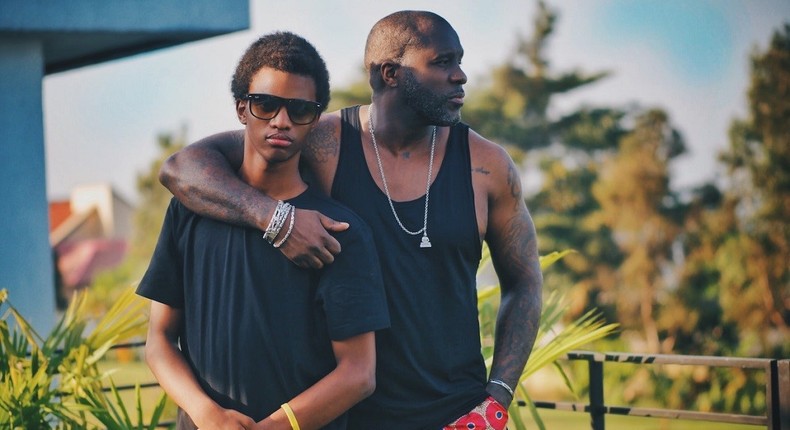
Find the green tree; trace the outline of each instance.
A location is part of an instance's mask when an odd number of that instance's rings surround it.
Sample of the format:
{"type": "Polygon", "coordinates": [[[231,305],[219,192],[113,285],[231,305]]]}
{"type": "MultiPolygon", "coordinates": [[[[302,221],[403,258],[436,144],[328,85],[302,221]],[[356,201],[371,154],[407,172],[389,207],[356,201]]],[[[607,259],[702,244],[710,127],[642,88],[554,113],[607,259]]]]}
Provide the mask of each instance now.
{"type": "Polygon", "coordinates": [[[94,280],[91,286],[92,293],[89,297],[91,311],[97,315],[103,314],[116,299],[123,289],[138,280],[145,271],[157,242],[166,210],[172,195],[158,180],[158,174],[161,166],[165,159],[185,146],[187,139],[187,129],[183,126],[179,133],[162,133],[157,136],[157,145],[160,151],[147,170],[138,174],[137,179],[138,203],[135,208],[133,224],[133,231],[128,253],[122,264],[112,270],[101,273],[94,280]]]}
{"type": "Polygon", "coordinates": [[[158,177],[161,166],[168,157],[184,147],[187,140],[187,134],[186,127],[182,127],[179,133],[160,133],[157,137],[157,145],[159,149],[159,155],[151,163],[148,169],[137,176],[137,188],[139,196],[139,202],[134,213],[134,232],[130,254],[131,258],[146,266],[156,245],[167,207],[172,197],[171,193],[159,182],[158,177]]]}
{"type": "Polygon", "coordinates": [[[329,105],[328,111],[334,111],[344,107],[371,103],[372,91],[369,84],[368,75],[364,67],[359,69],[359,76],[352,83],[345,87],[336,89],[331,92],[331,101],[329,105]]]}
{"type": "Polygon", "coordinates": [[[635,128],[622,138],[617,155],[605,162],[599,179],[593,186],[593,193],[601,208],[585,220],[589,225],[604,227],[611,232],[615,242],[625,257],[621,266],[617,268],[617,288],[613,297],[617,310],[618,320],[625,330],[642,331],[647,352],[656,353],[660,351],[659,328],[657,322],[657,308],[667,288],[665,271],[671,268],[672,245],[680,229],[671,213],[677,205],[669,186],[668,163],[686,149],[684,143],[678,132],[672,129],[666,114],[658,110],[651,110],[637,116],[635,128]]]}
{"type": "MultiPolygon", "coordinates": [[[[542,1],[537,3],[537,11],[530,38],[520,37],[515,52],[507,62],[491,71],[491,82],[470,93],[469,102],[464,109],[464,120],[481,133],[505,145],[517,161],[528,162],[526,180],[539,182],[540,186],[536,193],[528,196],[527,201],[538,231],[540,252],[545,254],[558,249],[575,249],[580,252],[569,255],[557,264],[563,267],[544,280],[547,290],[572,290],[568,318],[577,317],[606,301],[601,292],[612,291],[616,282],[615,270],[623,258],[606,226],[587,226],[581,221],[600,207],[592,194],[591,186],[599,175],[601,161],[611,156],[617,151],[619,139],[626,132],[621,123],[626,113],[616,109],[586,106],[556,117],[549,115],[549,108],[556,95],[566,94],[607,77],[608,72],[586,73],[578,70],[556,73],[551,69],[547,56],[548,43],[557,23],[557,14],[542,1]]],[[[612,307],[601,307],[608,319],[613,319],[612,307]]]]}
{"type": "Polygon", "coordinates": [[[789,353],[790,295],[790,191],[790,24],[785,24],[783,29],[776,31],[766,51],[754,53],[751,60],[751,82],[748,94],[749,118],[735,121],[731,129],[730,149],[721,157],[732,174],[745,178],[742,188],[733,188],[733,196],[744,211],[741,228],[744,235],[747,279],[722,279],[727,282],[722,285],[733,304],[725,313],[725,320],[737,321],[739,328],[753,334],[763,353],[789,353]],[[746,313],[749,319],[738,318],[746,313]]]}
{"type": "Polygon", "coordinates": [[[464,109],[464,120],[483,135],[503,143],[526,149],[548,147],[561,132],[571,126],[575,119],[584,120],[580,117],[568,117],[560,121],[549,120],[547,112],[553,96],[571,91],[602,79],[607,73],[586,74],[579,71],[572,71],[558,74],[550,73],[548,61],[545,54],[547,42],[554,29],[557,14],[539,0],[537,13],[533,23],[533,32],[530,38],[519,37],[515,51],[510,60],[492,70],[490,82],[481,86],[480,90],[470,93],[469,101],[464,109]]]}
{"type": "Polygon", "coordinates": [[[695,228],[686,241],[689,255],[680,287],[687,291],[698,289],[706,292],[721,321],[709,323],[714,329],[697,339],[689,339],[690,348],[715,349],[710,345],[719,339],[722,350],[740,355],[781,357],[790,355],[790,329],[790,222],[790,102],[790,25],[786,25],[775,32],[768,48],[762,52],[756,51],[751,57],[751,81],[748,93],[749,117],[733,121],[730,131],[730,146],[720,157],[727,168],[729,182],[717,205],[703,206],[698,215],[687,223],[695,228]]]}

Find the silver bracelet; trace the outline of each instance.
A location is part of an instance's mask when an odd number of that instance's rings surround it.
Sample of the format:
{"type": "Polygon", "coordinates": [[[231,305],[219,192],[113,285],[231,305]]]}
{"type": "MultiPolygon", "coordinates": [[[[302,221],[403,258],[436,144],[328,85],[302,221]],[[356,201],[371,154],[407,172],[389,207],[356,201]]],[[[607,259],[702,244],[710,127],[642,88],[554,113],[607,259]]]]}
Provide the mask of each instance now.
{"type": "Polygon", "coordinates": [[[290,218],[290,223],[288,228],[285,234],[281,240],[273,244],[274,248],[278,248],[282,246],[286,241],[289,237],[292,232],[295,222],[295,212],[296,208],[291,205],[290,218]]]}
{"type": "Polygon", "coordinates": [[[280,200],[277,205],[274,211],[271,219],[264,233],[263,238],[272,243],[282,228],[287,218],[291,205],[280,200]]]}
{"type": "Polygon", "coordinates": [[[511,397],[514,397],[514,390],[508,385],[504,382],[500,380],[496,379],[490,379],[488,382],[502,387],[507,390],[511,397]]]}

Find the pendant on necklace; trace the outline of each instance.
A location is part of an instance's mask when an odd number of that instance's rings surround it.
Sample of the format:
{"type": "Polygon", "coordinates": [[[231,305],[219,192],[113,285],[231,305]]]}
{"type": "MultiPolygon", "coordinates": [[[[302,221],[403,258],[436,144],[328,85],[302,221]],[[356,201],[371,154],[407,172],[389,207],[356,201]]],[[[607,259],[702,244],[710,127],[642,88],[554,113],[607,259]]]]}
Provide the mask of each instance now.
{"type": "Polygon", "coordinates": [[[421,240],[420,247],[421,248],[428,248],[432,247],[431,243],[427,235],[423,235],[421,240]]]}

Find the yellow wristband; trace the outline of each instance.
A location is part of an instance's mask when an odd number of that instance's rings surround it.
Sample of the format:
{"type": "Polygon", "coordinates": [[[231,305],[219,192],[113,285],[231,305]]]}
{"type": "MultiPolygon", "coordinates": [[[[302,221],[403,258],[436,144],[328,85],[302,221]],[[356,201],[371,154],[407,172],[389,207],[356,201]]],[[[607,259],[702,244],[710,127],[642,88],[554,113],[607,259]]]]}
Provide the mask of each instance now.
{"type": "Polygon", "coordinates": [[[287,417],[292,428],[292,430],[300,430],[300,427],[296,418],[293,411],[287,402],[283,404],[282,403],[281,407],[284,411],[287,417]]]}

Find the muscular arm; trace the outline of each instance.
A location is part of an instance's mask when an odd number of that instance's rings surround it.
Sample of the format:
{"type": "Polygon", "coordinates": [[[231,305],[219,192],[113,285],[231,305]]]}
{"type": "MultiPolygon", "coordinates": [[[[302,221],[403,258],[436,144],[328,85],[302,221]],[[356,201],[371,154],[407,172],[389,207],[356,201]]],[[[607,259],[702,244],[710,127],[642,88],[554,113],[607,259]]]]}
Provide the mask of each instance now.
{"type": "MultiPolygon", "coordinates": [[[[537,334],[542,304],[542,276],[538,257],[535,228],[522,196],[520,179],[514,163],[503,151],[491,161],[494,168],[489,197],[489,213],[486,239],[491,251],[493,264],[500,281],[501,293],[501,303],[496,324],[495,347],[490,378],[501,380],[515,390],[533,346],[537,334]]],[[[508,406],[512,399],[505,389],[495,384],[489,384],[487,390],[503,405],[508,406]]]]}
{"type": "MultiPolygon", "coordinates": [[[[301,429],[306,430],[318,429],[330,422],[358,402],[371,394],[375,387],[375,339],[372,331],[340,341],[333,341],[332,345],[337,362],[337,367],[318,382],[288,402],[292,409],[301,429]]],[[[257,424],[259,430],[290,429],[291,427],[283,410],[279,410],[257,424]]]]}
{"type": "Polygon", "coordinates": [[[145,349],[146,362],[164,390],[190,417],[199,428],[226,429],[252,428],[254,420],[236,411],[222,408],[203,391],[181,352],[176,345],[183,315],[182,311],[154,301],[151,306],[149,329],[145,349]]]}
{"type": "MultiPolygon", "coordinates": [[[[276,206],[277,202],[242,181],[236,174],[242,163],[244,139],[243,131],[239,130],[212,135],[188,146],[167,159],[160,170],[160,181],[186,206],[197,213],[227,222],[265,230],[276,206]]],[[[314,211],[299,210],[294,215],[297,221],[290,237],[280,249],[284,255],[300,267],[309,268],[320,268],[334,260],[333,255],[340,252],[340,245],[326,230],[340,231],[346,229],[348,224],[337,222],[314,211]]]]}

